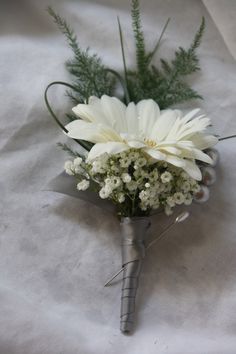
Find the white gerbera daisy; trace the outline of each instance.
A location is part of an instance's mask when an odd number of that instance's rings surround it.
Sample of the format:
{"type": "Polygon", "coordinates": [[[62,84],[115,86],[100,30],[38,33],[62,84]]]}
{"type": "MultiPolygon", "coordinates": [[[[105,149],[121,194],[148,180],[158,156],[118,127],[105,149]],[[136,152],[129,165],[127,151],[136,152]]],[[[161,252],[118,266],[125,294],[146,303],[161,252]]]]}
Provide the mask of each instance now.
{"type": "Polygon", "coordinates": [[[88,155],[88,160],[92,161],[97,157],[105,153],[114,154],[133,148],[141,149],[147,153],[152,159],[157,160],[164,161],[181,168],[185,171],[193,178],[197,180],[201,180],[201,172],[195,162],[196,159],[208,163],[212,163],[211,157],[201,151],[205,149],[211,147],[217,143],[217,138],[212,135],[207,135],[203,132],[210,124],[210,119],[202,115],[193,118],[199,111],[199,109],[194,109],[184,116],[181,111],[168,109],[160,111],[159,107],[156,102],[151,99],[143,100],[136,104],[132,102],[126,106],[117,98],[104,95],[100,99],[96,97],[91,97],[88,104],[79,104],[73,108],[73,112],[81,119],[74,120],[65,127],[68,131],[67,135],[72,138],[85,140],[95,144],[90,151],[88,155]]]}

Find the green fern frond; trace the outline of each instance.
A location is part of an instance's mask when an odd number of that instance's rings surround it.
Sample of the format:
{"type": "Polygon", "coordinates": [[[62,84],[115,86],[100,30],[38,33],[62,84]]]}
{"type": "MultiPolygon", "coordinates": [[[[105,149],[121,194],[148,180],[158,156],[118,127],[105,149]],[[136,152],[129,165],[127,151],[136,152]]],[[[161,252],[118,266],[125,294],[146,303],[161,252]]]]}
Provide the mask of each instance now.
{"type": "Polygon", "coordinates": [[[59,29],[66,37],[69,45],[75,54],[76,54],[79,49],[78,47],[77,38],[73,30],[72,29],[63,18],[62,18],[49,6],[47,9],[47,10],[49,14],[54,20],[59,29]]]}
{"type": "Polygon", "coordinates": [[[160,59],[160,69],[152,65],[151,68],[147,65],[143,81],[140,78],[139,71],[128,72],[128,82],[131,99],[135,102],[147,98],[151,98],[157,102],[162,110],[174,104],[181,103],[193,99],[201,99],[202,97],[195,91],[191,89],[184,80],[185,76],[192,74],[200,70],[199,61],[195,50],[199,47],[205,27],[205,20],[203,18],[200,26],[190,46],[187,50],[181,47],[176,51],[174,59],[170,62],[164,59],[160,59]]]}
{"type": "Polygon", "coordinates": [[[137,70],[140,77],[142,79],[145,74],[147,66],[147,59],[145,51],[145,46],[144,35],[142,29],[139,0],[132,0],[131,14],[132,18],[132,25],[134,34],[136,50],[136,56],[137,70]]]}
{"type": "Polygon", "coordinates": [[[78,97],[79,96],[75,95],[72,91],[66,91],[66,95],[69,97],[73,104],[74,103],[76,105],[82,102],[81,101],[78,97]]]}
{"type": "Polygon", "coordinates": [[[199,46],[205,29],[205,20],[203,16],[199,29],[194,37],[194,38],[188,50],[183,49],[185,48],[179,47],[179,48],[175,53],[175,57],[173,61],[172,62],[172,71],[170,75],[170,80],[172,84],[173,80],[177,80],[180,76],[184,76],[189,75],[199,70],[200,70],[199,64],[199,60],[196,54],[196,50],[199,46]]]}
{"type": "Polygon", "coordinates": [[[88,101],[88,98],[93,95],[100,97],[104,94],[111,95],[114,88],[115,81],[106,70],[100,58],[95,54],[90,54],[88,48],[84,51],[80,48],[77,41],[77,37],[74,32],[72,28],[68,25],[66,21],[57,14],[54,11],[50,6],[47,11],[53,18],[60,31],[64,34],[67,40],[69,46],[72,50],[74,55],[73,59],[66,63],[67,70],[75,77],[75,84],[80,88],[75,97],[78,95],[80,100],[82,97],[83,101],[88,101]]]}
{"type": "MultiPolygon", "coordinates": [[[[160,59],[161,63],[161,66],[163,71],[166,75],[170,75],[172,69],[170,65],[166,60],[162,59],[160,59]]],[[[155,68],[154,66],[153,68],[155,68]]]]}
{"type": "Polygon", "coordinates": [[[67,152],[70,156],[74,158],[78,157],[82,157],[82,155],[81,155],[77,152],[73,151],[67,144],[63,143],[59,143],[61,142],[57,143],[57,147],[58,145],[63,151],[67,152]]]}
{"type": "Polygon", "coordinates": [[[190,47],[190,51],[194,51],[200,46],[203,34],[204,34],[205,28],[205,19],[203,16],[202,19],[199,29],[196,34],[192,43],[190,47]]]}
{"type": "Polygon", "coordinates": [[[196,91],[189,87],[186,83],[182,82],[176,82],[174,86],[170,89],[162,94],[160,91],[159,96],[159,104],[162,108],[166,108],[173,105],[178,104],[185,102],[189,100],[198,99],[202,99],[202,98],[196,91]]]}
{"type": "MultiPolygon", "coordinates": [[[[180,47],[176,50],[173,60],[169,61],[160,58],[160,67],[156,67],[150,63],[160,45],[161,40],[169,22],[169,18],[167,21],[153,50],[146,54],[144,35],[142,28],[139,0],[132,0],[131,7],[132,26],[135,40],[137,69],[131,71],[127,69],[125,60],[122,31],[119,19],[118,22],[124,69],[124,77],[110,68],[105,68],[100,58],[95,54],[90,54],[89,49],[82,50],[77,42],[77,38],[72,28],[57,14],[49,6],[48,11],[53,18],[59,29],[66,37],[68,43],[73,52],[73,58],[66,63],[66,68],[74,77],[74,90],[67,93],[74,103],[87,102],[89,97],[93,95],[100,97],[104,94],[112,95],[116,83],[119,82],[123,88],[126,103],[132,101],[137,102],[146,98],[151,98],[159,104],[161,109],[167,108],[172,105],[193,99],[203,98],[184,81],[185,77],[200,70],[199,61],[196,51],[201,42],[205,27],[205,19],[202,18],[201,24],[188,49],[180,47]]],[[[74,119],[73,114],[67,114],[70,120],[74,119]]]]}

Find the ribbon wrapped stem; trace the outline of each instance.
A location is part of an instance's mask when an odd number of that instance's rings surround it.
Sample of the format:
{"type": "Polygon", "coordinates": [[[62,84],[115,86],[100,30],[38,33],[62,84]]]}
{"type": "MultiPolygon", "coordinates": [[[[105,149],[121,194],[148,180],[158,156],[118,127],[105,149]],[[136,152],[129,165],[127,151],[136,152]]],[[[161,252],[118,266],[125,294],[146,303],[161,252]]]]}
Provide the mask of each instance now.
{"type": "Polygon", "coordinates": [[[120,326],[121,332],[126,333],[131,332],[134,324],[135,302],[141,268],[143,259],[145,256],[145,247],[144,242],[147,230],[150,226],[150,221],[148,217],[137,217],[135,218],[123,218],[121,222],[122,250],[122,259],[123,275],[122,290],[121,303],[120,326]]]}

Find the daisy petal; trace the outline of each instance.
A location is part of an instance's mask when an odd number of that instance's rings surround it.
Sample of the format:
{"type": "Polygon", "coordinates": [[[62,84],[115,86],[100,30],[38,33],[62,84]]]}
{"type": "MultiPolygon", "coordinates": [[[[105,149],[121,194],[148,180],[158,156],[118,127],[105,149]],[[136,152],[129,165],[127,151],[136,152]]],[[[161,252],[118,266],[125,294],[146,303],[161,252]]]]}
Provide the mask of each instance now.
{"type": "Polygon", "coordinates": [[[176,120],[176,112],[171,110],[165,110],[164,112],[163,110],[159,118],[156,122],[155,124],[150,131],[150,139],[152,139],[156,141],[161,141],[165,139],[167,135],[170,131],[172,127],[176,120]]]}
{"type": "Polygon", "coordinates": [[[204,150],[208,148],[212,147],[217,144],[218,140],[217,137],[216,137],[212,135],[205,135],[201,133],[196,133],[191,139],[195,147],[196,147],[201,150],[204,150]]]}
{"type": "Polygon", "coordinates": [[[165,160],[166,158],[166,154],[163,153],[158,150],[147,148],[143,150],[150,156],[157,160],[165,160]]]}
{"type": "Polygon", "coordinates": [[[139,149],[142,148],[147,147],[145,146],[147,145],[142,142],[138,141],[134,141],[130,140],[132,141],[127,141],[127,143],[130,147],[139,149]]]}
{"type": "Polygon", "coordinates": [[[110,128],[102,125],[83,121],[84,120],[74,120],[65,126],[65,127],[68,131],[67,136],[74,139],[80,139],[88,141],[93,143],[97,143],[111,141],[121,141],[121,139],[117,133],[110,128]]]}
{"type": "Polygon", "coordinates": [[[195,108],[197,109],[194,109],[189,112],[183,117],[183,121],[187,123],[187,122],[193,118],[200,110],[200,108],[195,108]]]}
{"type": "Polygon", "coordinates": [[[200,181],[202,179],[202,175],[200,170],[199,168],[193,161],[189,160],[185,160],[185,166],[183,168],[190,176],[191,177],[196,180],[200,181]]]}
{"type": "Polygon", "coordinates": [[[85,121],[104,124],[109,124],[101,108],[100,101],[99,99],[99,102],[93,97],[92,97],[90,105],[84,104],[79,104],[76,106],[72,108],[72,110],[76,116],[77,116],[85,121]]]}
{"type": "Polygon", "coordinates": [[[171,164],[178,167],[182,167],[182,169],[185,165],[185,160],[181,158],[175,156],[169,155],[167,155],[166,161],[171,164]]]}
{"type": "Polygon", "coordinates": [[[137,105],[137,109],[139,122],[139,128],[140,132],[144,134],[145,136],[150,135],[151,132],[153,128],[153,126],[157,120],[160,114],[160,110],[159,107],[155,101],[151,99],[146,99],[148,100],[144,100],[140,101],[137,105]]]}
{"type": "Polygon", "coordinates": [[[118,132],[126,132],[127,130],[127,125],[125,117],[126,106],[120,100],[115,97],[110,97],[104,94],[101,98],[101,103],[102,109],[107,120],[111,122],[111,126],[118,132]]]}
{"type": "Polygon", "coordinates": [[[209,155],[208,155],[200,150],[195,148],[190,148],[192,149],[182,149],[181,156],[181,157],[190,159],[194,159],[205,162],[205,163],[212,164],[213,162],[209,155]]]}
{"type": "Polygon", "coordinates": [[[213,164],[213,161],[210,156],[200,150],[196,149],[194,149],[194,156],[196,160],[202,161],[209,164],[213,164]]]}
{"type": "Polygon", "coordinates": [[[113,142],[109,142],[105,143],[98,143],[92,147],[92,148],[89,152],[88,156],[88,160],[90,160],[90,161],[101,155],[105,153],[112,154],[116,154],[129,149],[129,148],[130,147],[123,143],[113,142]]]}
{"type": "Polygon", "coordinates": [[[181,150],[175,147],[171,146],[165,146],[161,147],[161,150],[168,153],[176,155],[180,155],[181,154],[181,150]]]}
{"type": "Polygon", "coordinates": [[[139,130],[138,129],[138,115],[137,111],[136,106],[132,101],[131,103],[129,103],[126,109],[125,116],[125,118],[127,122],[127,129],[129,134],[138,134],[139,130]]]}
{"type": "Polygon", "coordinates": [[[83,121],[84,120],[74,120],[65,126],[65,127],[68,131],[68,133],[66,133],[67,136],[74,139],[80,139],[92,142],[93,143],[101,142],[106,141],[100,134],[100,130],[97,124],[92,123],[83,121]]]}

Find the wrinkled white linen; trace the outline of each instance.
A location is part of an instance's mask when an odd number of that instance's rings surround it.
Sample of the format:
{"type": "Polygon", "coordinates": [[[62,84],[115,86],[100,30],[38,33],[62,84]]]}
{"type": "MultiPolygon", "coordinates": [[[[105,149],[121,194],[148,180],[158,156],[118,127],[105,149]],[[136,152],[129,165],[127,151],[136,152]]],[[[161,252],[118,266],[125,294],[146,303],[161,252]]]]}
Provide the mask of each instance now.
{"type": "Polygon", "coordinates": [[[225,42],[227,46],[231,53],[236,60],[236,23],[235,18],[236,8],[236,4],[235,0],[227,0],[223,2],[222,0],[203,0],[203,4],[204,3],[208,11],[212,17],[225,42]]]}
{"type": "MultiPolygon", "coordinates": [[[[180,354],[234,354],[236,350],[236,259],[235,218],[236,196],[235,185],[236,173],[235,140],[221,142],[218,146],[221,156],[221,163],[217,170],[218,182],[211,189],[211,199],[207,204],[191,206],[192,217],[171,231],[166,239],[150,251],[144,263],[137,301],[137,325],[133,335],[126,337],[119,332],[120,282],[104,289],[103,284],[111,274],[120,267],[120,250],[119,225],[116,218],[89,204],[69,197],[43,191],[47,182],[60,172],[67,156],[56,147],[56,142],[63,141],[65,137],[50,118],[43,101],[43,91],[49,82],[55,80],[70,80],[63,64],[70,54],[65,42],[44,10],[49,2],[66,18],[76,30],[82,47],[90,46],[103,57],[106,64],[117,69],[122,69],[116,15],[120,16],[123,29],[128,63],[132,63],[134,59],[128,1],[102,0],[92,1],[9,1],[5,0],[1,2],[0,20],[1,26],[0,49],[1,120],[0,161],[1,220],[0,231],[0,354],[110,354],[114,353],[145,354],[163,353],[180,354]]],[[[216,133],[223,136],[236,132],[236,79],[235,61],[229,53],[220,34],[201,1],[193,0],[142,1],[143,20],[148,46],[153,45],[167,18],[171,19],[160,53],[164,56],[171,56],[176,45],[188,45],[200,22],[202,14],[206,17],[207,29],[199,53],[201,60],[202,72],[195,76],[194,86],[204,95],[206,101],[188,104],[186,108],[201,106],[212,119],[216,133]]],[[[64,112],[71,106],[63,94],[63,89],[56,88],[49,94],[57,111],[64,112]]],[[[163,216],[155,216],[150,233],[153,237],[170,221],[163,216]]]]}

